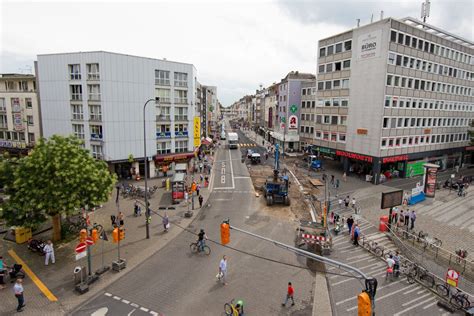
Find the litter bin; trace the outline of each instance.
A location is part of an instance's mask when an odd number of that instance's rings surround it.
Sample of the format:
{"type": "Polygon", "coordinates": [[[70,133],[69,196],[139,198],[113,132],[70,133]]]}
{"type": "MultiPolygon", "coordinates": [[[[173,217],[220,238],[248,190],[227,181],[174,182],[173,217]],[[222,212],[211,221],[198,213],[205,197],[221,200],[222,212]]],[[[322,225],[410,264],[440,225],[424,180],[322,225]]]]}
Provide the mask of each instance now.
{"type": "Polygon", "coordinates": [[[16,243],[21,244],[27,242],[32,236],[32,232],[30,228],[20,227],[15,227],[14,231],[15,235],[15,239],[16,243]]]}
{"type": "Polygon", "coordinates": [[[381,216],[380,219],[379,230],[380,232],[384,232],[388,230],[388,226],[387,228],[388,222],[388,216],[384,215],[386,216],[381,216]]]}
{"type": "Polygon", "coordinates": [[[85,267],[77,266],[74,269],[74,284],[76,285],[86,280],[86,271],[85,267]]]}

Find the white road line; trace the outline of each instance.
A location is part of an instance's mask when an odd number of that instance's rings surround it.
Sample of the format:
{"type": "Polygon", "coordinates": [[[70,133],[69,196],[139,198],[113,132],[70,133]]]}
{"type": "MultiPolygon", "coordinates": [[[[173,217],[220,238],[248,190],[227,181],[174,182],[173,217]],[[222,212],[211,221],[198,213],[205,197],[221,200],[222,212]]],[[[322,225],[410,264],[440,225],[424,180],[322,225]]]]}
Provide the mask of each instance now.
{"type": "MultiPolygon", "coordinates": [[[[398,316],[412,309],[417,307],[430,301],[436,298],[432,297],[430,297],[429,299],[422,301],[403,310],[395,314],[394,316],[398,316]]],[[[430,294],[429,292],[428,294],[430,294]]]]}
{"type": "Polygon", "coordinates": [[[133,307],[138,308],[139,306],[139,305],[135,303],[133,303],[129,304],[133,307]]]}
{"type": "Polygon", "coordinates": [[[121,298],[117,296],[113,296],[113,299],[117,300],[121,300],[121,298]]]}
{"type": "Polygon", "coordinates": [[[106,292],[103,294],[109,297],[113,296],[112,295],[111,293],[106,292]]]}
{"type": "Polygon", "coordinates": [[[140,307],[140,311],[141,310],[145,312],[148,312],[149,310],[149,309],[144,307],[140,307]]]}
{"type": "MultiPolygon", "coordinates": [[[[376,302],[384,298],[389,297],[402,291],[409,287],[411,287],[416,285],[418,284],[413,284],[409,286],[408,287],[397,290],[389,293],[383,296],[377,297],[375,300],[376,302]]],[[[349,311],[347,312],[354,310],[358,308],[357,304],[356,306],[350,308],[345,311],[349,311]]],[[[395,283],[390,283],[393,284],[395,283]]],[[[378,290],[380,290],[379,288],[378,290]]]]}
{"type": "Polygon", "coordinates": [[[234,176],[233,169],[232,158],[230,149],[228,149],[229,153],[230,168],[231,170],[232,187],[232,189],[235,189],[235,185],[234,176]]]}
{"type": "Polygon", "coordinates": [[[423,309],[427,309],[436,304],[437,304],[437,303],[436,299],[435,301],[426,306],[423,307],[423,309]]]}
{"type": "MultiPolygon", "coordinates": [[[[409,305],[414,302],[419,300],[420,299],[424,298],[429,295],[431,295],[431,293],[427,293],[414,299],[410,301],[403,303],[402,306],[406,306],[409,305]]],[[[425,291],[424,289],[423,292],[425,291]]]]}
{"type": "Polygon", "coordinates": [[[130,302],[130,301],[123,299],[122,298],[122,302],[126,304],[129,304],[130,302]]]}
{"type": "Polygon", "coordinates": [[[151,311],[150,310],[150,314],[154,316],[159,316],[159,314],[157,312],[151,311]]]}
{"type": "Polygon", "coordinates": [[[251,179],[251,177],[245,176],[237,176],[239,177],[234,177],[234,179],[251,179]]]}
{"type": "Polygon", "coordinates": [[[224,190],[235,189],[232,187],[215,187],[217,188],[213,188],[213,190],[224,190]]]}
{"type": "Polygon", "coordinates": [[[422,287],[416,287],[408,291],[403,293],[405,295],[420,289],[422,287]]]}
{"type": "MultiPolygon", "coordinates": [[[[338,302],[337,301],[335,305],[339,305],[347,302],[351,300],[357,300],[357,296],[353,296],[353,297],[348,298],[338,302]]],[[[391,286],[392,286],[399,283],[403,281],[404,280],[398,280],[400,281],[393,282],[378,288],[377,291],[379,291],[384,288],[391,286]]],[[[358,307],[356,305],[356,307],[352,309],[352,310],[358,307]]]]}

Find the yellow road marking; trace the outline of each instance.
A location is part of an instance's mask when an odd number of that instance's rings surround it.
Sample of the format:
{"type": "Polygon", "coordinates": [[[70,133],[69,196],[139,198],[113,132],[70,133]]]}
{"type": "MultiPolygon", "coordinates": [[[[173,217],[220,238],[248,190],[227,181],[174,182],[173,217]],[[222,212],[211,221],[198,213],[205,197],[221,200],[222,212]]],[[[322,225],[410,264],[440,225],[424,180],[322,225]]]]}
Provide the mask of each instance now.
{"type": "Polygon", "coordinates": [[[52,293],[36,275],[27,265],[16,253],[14,250],[10,249],[11,250],[8,250],[9,255],[15,260],[15,262],[22,265],[25,272],[31,279],[45,296],[51,301],[54,302],[58,300],[52,293]]]}

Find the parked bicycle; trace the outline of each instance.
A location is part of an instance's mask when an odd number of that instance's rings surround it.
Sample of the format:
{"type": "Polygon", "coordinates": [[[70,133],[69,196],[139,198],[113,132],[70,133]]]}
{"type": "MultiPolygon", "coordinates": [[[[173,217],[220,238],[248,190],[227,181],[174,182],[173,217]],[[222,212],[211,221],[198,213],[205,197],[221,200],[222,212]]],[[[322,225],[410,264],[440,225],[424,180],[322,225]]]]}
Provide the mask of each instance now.
{"type": "Polygon", "coordinates": [[[418,234],[418,241],[422,243],[423,243],[423,247],[426,249],[429,246],[431,248],[441,247],[442,243],[443,242],[439,239],[435,237],[431,237],[427,234],[429,233],[425,233],[422,231],[421,230],[418,234]]]}
{"type": "Polygon", "coordinates": [[[384,248],[383,247],[378,245],[378,243],[372,240],[366,240],[365,236],[362,236],[362,246],[371,252],[377,255],[378,256],[383,256],[384,250],[384,248]]]}
{"type": "Polygon", "coordinates": [[[415,264],[408,272],[407,275],[407,282],[411,284],[415,282],[417,278],[426,286],[430,288],[432,288],[435,284],[435,279],[433,275],[427,270],[426,269],[415,264]]]}
{"type": "Polygon", "coordinates": [[[460,289],[453,287],[446,283],[444,284],[440,284],[436,285],[436,290],[439,295],[445,298],[449,298],[449,303],[453,305],[455,308],[460,309],[466,309],[470,307],[471,303],[470,303],[468,295],[460,290],[460,289]]]}

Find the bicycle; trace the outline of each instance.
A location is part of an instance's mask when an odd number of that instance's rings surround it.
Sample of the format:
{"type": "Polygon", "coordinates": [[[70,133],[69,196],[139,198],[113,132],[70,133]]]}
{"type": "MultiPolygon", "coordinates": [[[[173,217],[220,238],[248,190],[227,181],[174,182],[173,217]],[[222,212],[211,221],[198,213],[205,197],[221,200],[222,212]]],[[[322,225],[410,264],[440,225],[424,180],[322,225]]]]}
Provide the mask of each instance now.
{"type": "Polygon", "coordinates": [[[200,246],[199,248],[198,242],[194,242],[190,244],[190,248],[193,253],[198,253],[202,252],[206,254],[208,256],[210,255],[211,251],[210,247],[206,245],[202,246],[202,251],[200,246]]]}
{"type": "Polygon", "coordinates": [[[93,223],[92,228],[91,226],[90,231],[91,233],[93,229],[96,229],[99,236],[100,234],[101,236],[101,232],[102,233],[104,229],[102,225],[101,224],[93,223]]]}
{"type": "Polygon", "coordinates": [[[238,316],[242,315],[236,307],[236,306],[234,303],[234,299],[233,299],[229,302],[224,304],[224,311],[226,316],[238,316]]]}
{"type": "Polygon", "coordinates": [[[460,290],[456,288],[457,292],[451,296],[450,303],[451,304],[458,309],[467,309],[471,307],[471,303],[469,300],[468,295],[464,293],[460,290]]]}

